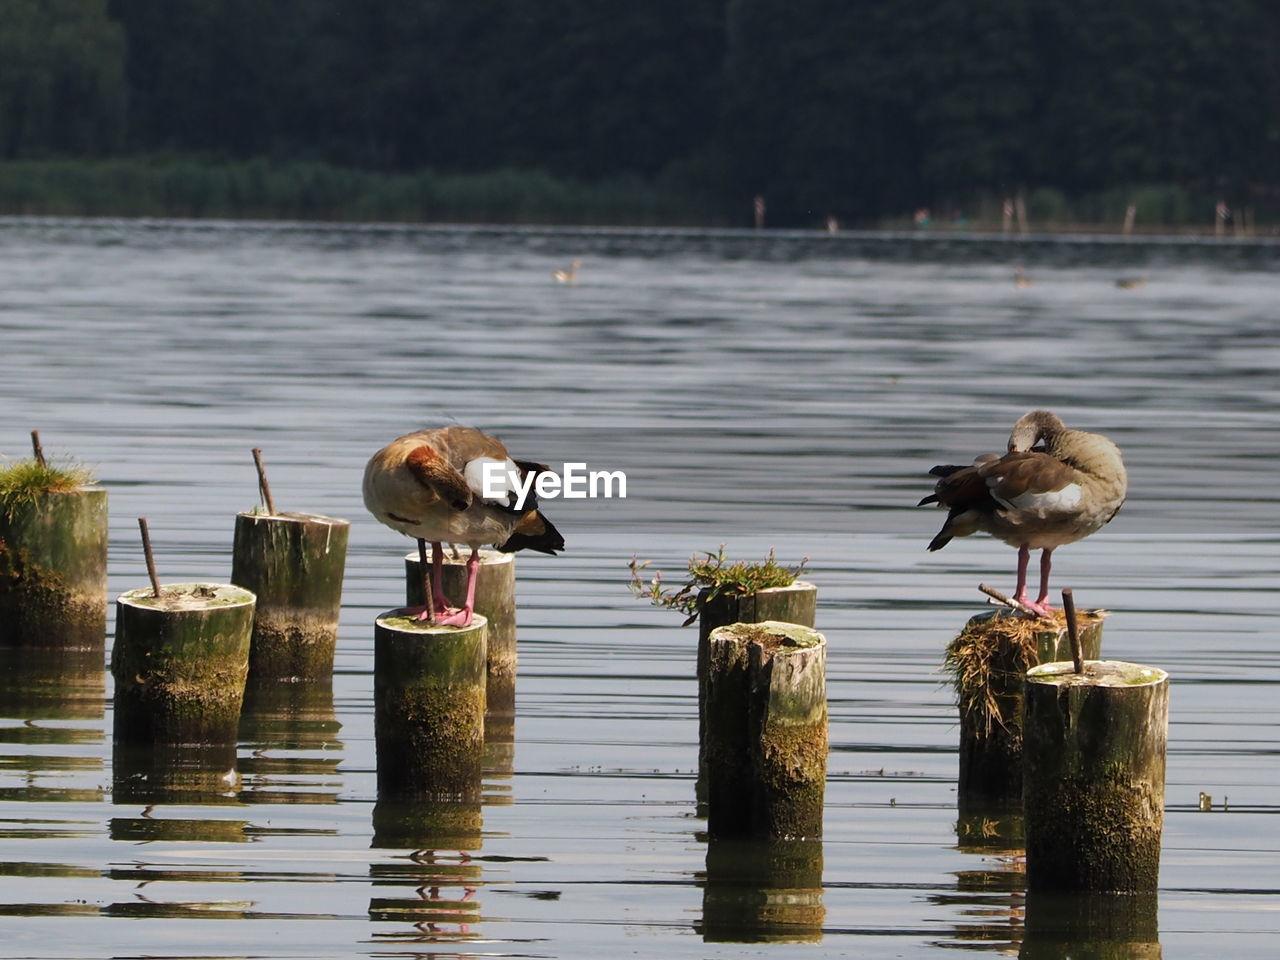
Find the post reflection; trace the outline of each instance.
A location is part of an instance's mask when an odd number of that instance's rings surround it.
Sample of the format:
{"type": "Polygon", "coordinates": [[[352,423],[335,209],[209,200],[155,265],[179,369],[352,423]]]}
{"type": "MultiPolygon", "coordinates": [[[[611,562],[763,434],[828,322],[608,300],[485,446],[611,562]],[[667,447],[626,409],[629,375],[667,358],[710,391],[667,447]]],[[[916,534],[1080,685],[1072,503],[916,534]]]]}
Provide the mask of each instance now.
{"type": "MultiPolygon", "coordinates": [[[[42,803],[73,802],[99,802],[103,798],[101,744],[105,735],[102,722],[105,711],[105,678],[102,649],[0,647],[0,716],[13,722],[0,722],[0,800],[42,803]]],[[[48,818],[52,830],[56,818],[48,818]]]]}
{"type": "Polygon", "coordinates": [[[331,677],[323,681],[299,683],[248,683],[239,723],[240,750],[239,769],[243,779],[241,801],[268,804],[337,803],[341,787],[339,768],[343,743],[338,737],[341,727],[335,712],[331,677]]]}
{"type": "Polygon", "coordinates": [[[710,838],[708,842],[703,887],[703,915],[695,928],[706,942],[772,942],[817,943],[822,940],[825,911],[822,897],[823,850],[821,840],[778,841],[710,838]]]}
{"type": "Polygon", "coordinates": [[[928,899],[956,919],[948,938],[936,945],[970,950],[979,949],[1015,956],[1024,935],[1025,903],[1025,874],[1022,815],[1005,806],[992,808],[967,806],[961,809],[956,825],[957,849],[976,856],[973,868],[955,872],[955,892],[933,895],[928,899]]]}
{"type": "Polygon", "coordinates": [[[1026,895],[1026,934],[1018,954],[1019,960],[1059,960],[1064,956],[1075,960],[1161,960],[1162,950],[1159,939],[1157,894],[1060,894],[1035,891],[1026,895]]]}
{"type": "Polygon", "coordinates": [[[369,912],[370,920],[408,925],[373,935],[378,942],[432,943],[474,939],[480,935],[472,928],[480,920],[480,905],[476,894],[482,884],[482,869],[471,857],[482,846],[482,816],[480,802],[380,799],[373,811],[373,848],[406,850],[389,862],[372,862],[369,872],[374,886],[387,889],[388,894],[399,888],[397,895],[383,895],[370,898],[369,912]]]}

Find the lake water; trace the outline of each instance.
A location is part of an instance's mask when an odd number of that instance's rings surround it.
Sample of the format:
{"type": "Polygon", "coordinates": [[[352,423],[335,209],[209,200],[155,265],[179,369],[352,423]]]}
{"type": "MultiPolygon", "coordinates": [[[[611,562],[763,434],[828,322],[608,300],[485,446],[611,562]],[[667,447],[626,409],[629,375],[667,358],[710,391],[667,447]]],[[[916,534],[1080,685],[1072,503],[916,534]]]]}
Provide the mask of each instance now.
{"type": "Polygon", "coordinates": [[[613,231],[0,220],[0,316],[4,409],[0,454],[20,458],[38,428],[47,453],[91,462],[111,496],[111,596],[146,583],[135,518],[148,516],[162,581],[228,579],[233,516],[257,501],[251,447],[262,447],[277,505],[353,521],[334,685],[302,704],[258,703],[245,714],[234,787],[150,806],[114,786],[110,680],[91,662],[50,695],[33,696],[10,665],[0,696],[0,957],[928,957],[963,949],[1029,957],[1275,957],[1280,924],[1280,541],[1275,470],[1280,447],[1279,247],[1272,243],[613,231]],[[1016,416],[1041,405],[1119,442],[1130,471],[1130,501],[1108,529],[1055,555],[1054,587],[1073,586],[1079,605],[1108,608],[1105,655],[1167,668],[1172,679],[1166,816],[1157,922],[1134,942],[1062,944],[1037,928],[1015,844],[957,838],[955,709],[939,668],[945,644],[982,604],[978,581],[1012,589],[1014,551],[983,537],[925,552],[942,514],[913,506],[930,488],[929,466],[1001,449],[1016,416]],[[483,427],[522,457],[626,472],[627,500],[550,500],[545,508],[569,541],[564,557],[519,556],[520,658],[514,730],[496,738],[487,755],[482,837],[467,852],[382,846],[371,825],[376,797],[372,711],[372,619],[403,602],[403,555],[412,545],[364,513],[359,478],[368,455],[401,432],[450,421],[483,427]],[[627,594],[627,562],[636,554],[673,576],[690,554],[725,544],[731,556],[807,561],[829,647],[830,757],[824,841],[787,880],[765,880],[709,849],[694,800],[697,728],[693,628],[627,594]],[[786,934],[750,907],[769,885],[792,888],[786,934]],[[584,262],[573,286],[551,280],[574,257],[584,262]],[[1141,290],[1118,289],[1120,276],[1147,276],[1141,290]],[[1015,263],[1033,282],[1014,286],[1015,263]]]}

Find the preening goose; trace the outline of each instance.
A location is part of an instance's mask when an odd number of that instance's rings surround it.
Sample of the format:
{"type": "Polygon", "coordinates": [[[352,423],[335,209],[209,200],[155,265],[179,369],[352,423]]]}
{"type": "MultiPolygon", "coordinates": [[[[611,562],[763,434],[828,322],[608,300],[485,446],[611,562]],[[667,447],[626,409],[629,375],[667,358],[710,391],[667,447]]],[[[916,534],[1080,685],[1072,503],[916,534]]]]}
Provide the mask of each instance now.
{"type": "Polygon", "coordinates": [[[471,622],[481,546],[492,545],[507,553],[527,548],[551,554],[564,549],[564,538],[538,510],[532,479],[549,468],[539,464],[511,459],[501,442],[471,427],[452,426],[404,434],[376,453],[367,464],[362,483],[365,506],[380,522],[402,533],[432,543],[432,588],[428,604],[419,613],[419,618],[441,624],[465,626],[471,622]],[[466,598],[461,608],[452,609],[442,590],[443,541],[467,544],[473,549],[467,564],[466,598]],[[526,500],[521,505],[516,484],[528,484],[526,500]],[[489,483],[491,498],[485,499],[486,475],[489,483]]]}
{"type": "Polygon", "coordinates": [[[1128,479],[1118,447],[1102,435],[1068,429],[1059,417],[1043,409],[1023,415],[1012,428],[1006,455],[988,454],[979,457],[969,466],[940,465],[929,472],[939,478],[933,494],[922,499],[919,504],[936,503],[949,511],[942,528],[927,547],[932,551],[941,549],[953,538],[984,531],[1019,549],[1015,598],[1044,616],[1052,612],[1048,597],[1052,550],[1094,533],[1113,518],[1125,500],[1128,479]],[[1027,571],[1031,549],[1041,549],[1039,596],[1033,604],[1027,600],[1027,571]]]}

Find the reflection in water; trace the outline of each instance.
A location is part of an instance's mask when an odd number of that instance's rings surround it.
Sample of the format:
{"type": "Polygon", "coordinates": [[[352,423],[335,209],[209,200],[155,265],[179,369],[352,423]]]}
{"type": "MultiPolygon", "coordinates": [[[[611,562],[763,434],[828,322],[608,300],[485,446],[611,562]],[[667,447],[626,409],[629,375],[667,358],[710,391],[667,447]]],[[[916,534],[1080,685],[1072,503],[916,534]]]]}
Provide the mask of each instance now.
{"type": "Polygon", "coordinates": [[[244,779],[240,799],[248,803],[336,803],[340,793],[341,778],[338,771],[343,743],[337,737],[342,726],[336,717],[333,699],[332,679],[309,683],[250,683],[246,690],[239,726],[241,746],[238,768],[244,779]]]}
{"type": "Polygon", "coordinates": [[[114,740],[112,746],[113,778],[113,803],[118,804],[228,804],[236,802],[239,777],[236,766],[236,748],[234,743],[218,744],[132,744],[114,740]]]}
{"type": "Polygon", "coordinates": [[[936,945],[970,950],[981,949],[1013,955],[1023,937],[1025,876],[1022,815],[1002,807],[993,809],[963,808],[956,822],[957,849],[981,857],[980,867],[955,872],[955,891],[930,895],[928,899],[956,919],[951,936],[936,945]]]}
{"type": "Polygon", "coordinates": [[[105,711],[105,675],[102,649],[80,649],[0,648],[0,676],[5,677],[0,689],[0,716],[29,720],[48,719],[101,719],[105,711]]]}
{"type": "Polygon", "coordinates": [[[1158,899],[1156,894],[1078,894],[1070,895],[1029,892],[1026,901],[1026,936],[1018,955],[1021,960],[1060,960],[1065,956],[1076,960],[1160,960],[1162,953],[1158,930],[1158,899]]]}
{"type": "Polygon", "coordinates": [[[412,924],[412,932],[400,930],[374,933],[378,942],[434,942],[473,938],[479,935],[470,928],[480,917],[480,906],[475,894],[481,883],[482,868],[470,855],[482,846],[482,817],[480,803],[420,801],[392,802],[380,800],[375,806],[373,816],[373,848],[409,848],[403,861],[371,863],[370,874],[375,887],[407,887],[409,895],[400,897],[378,896],[370,898],[369,919],[412,924]]]}
{"type": "Polygon", "coordinates": [[[512,782],[515,760],[515,676],[496,677],[489,675],[486,684],[486,711],[484,721],[484,745],[481,763],[483,783],[483,805],[507,806],[512,803],[512,782]]]}
{"type": "Polygon", "coordinates": [[[779,942],[816,943],[822,941],[825,912],[822,887],[823,851],[821,840],[767,841],[710,838],[708,842],[703,887],[703,915],[696,928],[706,942],[779,942]]]}
{"type": "MultiPolygon", "coordinates": [[[[104,717],[105,679],[102,649],[47,649],[24,647],[0,647],[0,715],[22,723],[0,727],[0,742],[18,747],[0,757],[0,800],[32,802],[42,804],[61,802],[100,802],[106,794],[100,783],[81,784],[76,778],[88,776],[99,782],[103,761],[96,754],[104,738],[102,726],[63,726],[64,721],[99,721],[104,717]]],[[[59,834],[65,825],[50,825],[59,834]]]]}

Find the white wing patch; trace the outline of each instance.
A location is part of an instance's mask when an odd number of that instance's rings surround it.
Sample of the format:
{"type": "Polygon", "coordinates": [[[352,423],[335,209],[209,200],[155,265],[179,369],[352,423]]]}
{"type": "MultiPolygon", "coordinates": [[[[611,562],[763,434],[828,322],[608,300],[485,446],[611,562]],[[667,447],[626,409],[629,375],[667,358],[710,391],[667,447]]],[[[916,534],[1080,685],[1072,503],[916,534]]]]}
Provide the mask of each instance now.
{"type": "Polygon", "coordinates": [[[511,459],[501,460],[484,457],[480,457],[469,461],[465,466],[463,474],[468,486],[479,499],[506,506],[517,497],[520,473],[515,463],[511,459]]]}
{"type": "Polygon", "coordinates": [[[1033,514],[1042,518],[1052,514],[1059,514],[1072,512],[1078,509],[1082,496],[1082,489],[1079,484],[1071,483],[1056,491],[1038,492],[1027,492],[1015,497],[1002,499],[993,492],[992,496],[1003,506],[1009,509],[1033,514]]]}

